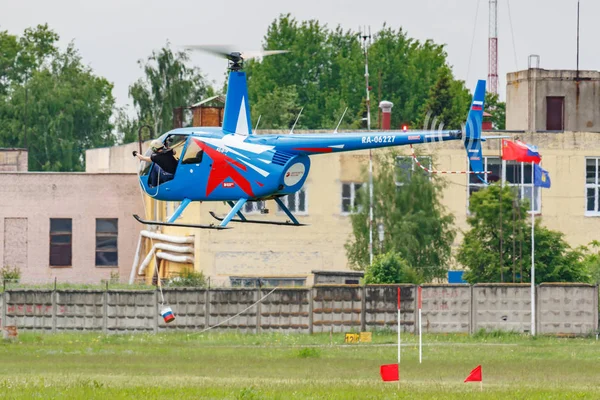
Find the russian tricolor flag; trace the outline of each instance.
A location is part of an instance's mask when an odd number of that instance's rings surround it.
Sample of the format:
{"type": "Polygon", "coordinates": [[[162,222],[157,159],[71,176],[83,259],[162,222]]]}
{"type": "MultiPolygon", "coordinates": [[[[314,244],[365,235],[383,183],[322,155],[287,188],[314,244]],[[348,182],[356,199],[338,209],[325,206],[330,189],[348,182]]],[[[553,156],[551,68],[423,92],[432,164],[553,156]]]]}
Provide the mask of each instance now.
{"type": "Polygon", "coordinates": [[[161,309],[161,314],[166,324],[174,320],[175,318],[171,308],[169,307],[165,307],[162,311],[161,309]]]}
{"type": "Polygon", "coordinates": [[[478,100],[474,100],[472,104],[471,110],[476,111],[481,111],[483,106],[483,101],[478,100]]]}

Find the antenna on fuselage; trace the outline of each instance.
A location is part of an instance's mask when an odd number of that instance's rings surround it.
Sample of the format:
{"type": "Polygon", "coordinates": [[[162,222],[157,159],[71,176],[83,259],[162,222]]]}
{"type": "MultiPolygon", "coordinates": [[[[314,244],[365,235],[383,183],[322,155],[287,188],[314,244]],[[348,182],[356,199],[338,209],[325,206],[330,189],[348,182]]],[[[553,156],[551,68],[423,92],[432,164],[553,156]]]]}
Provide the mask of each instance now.
{"type": "Polygon", "coordinates": [[[304,107],[302,107],[293,125],[291,129],[290,134],[293,134],[293,131],[302,113],[304,107]]]}
{"type": "Polygon", "coordinates": [[[260,121],[262,115],[259,115],[254,131],[256,132],[258,128],[260,121]]]}
{"type": "Polygon", "coordinates": [[[336,127],[333,133],[338,133],[338,129],[348,109],[348,107],[346,107],[336,127]]]}

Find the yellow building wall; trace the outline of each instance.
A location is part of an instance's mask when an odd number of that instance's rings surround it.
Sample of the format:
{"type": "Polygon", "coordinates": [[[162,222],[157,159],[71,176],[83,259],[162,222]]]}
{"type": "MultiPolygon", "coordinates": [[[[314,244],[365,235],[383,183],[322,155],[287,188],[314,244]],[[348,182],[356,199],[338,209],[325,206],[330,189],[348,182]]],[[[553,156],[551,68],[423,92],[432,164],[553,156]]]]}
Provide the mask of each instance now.
{"type": "MultiPolygon", "coordinates": [[[[353,152],[313,156],[310,174],[305,185],[307,192],[307,215],[297,215],[298,220],[308,225],[300,227],[230,223],[227,230],[207,230],[188,228],[163,227],[159,230],[165,234],[185,236],[193,235],[195,251],[193,268],[204,273],[216,285],[227,285],[230,276],[270,276],[285,277],[306,276],[310,285],[311,270],[349,270],[344,246],[352,236],[350,217],[341,213],[342,183],[367,181],[368,151],[353,152]]],[[[538,146],[543,157],[542,166],[550,172],[552,188],[542,190],[542,212],[540,217],[545,226],[565,233],[567,241],[573,246],[583,245],[600,238],[600,218],[585,216],[585,157],[600,157],[600,134],[576,132],[565,133],[519,134],[521,140],[538,146]]],[[[467,212],[468,174],[442,175],[446,185],[443,191],[443,204],[455,217],[455,225],[458,232],[455,247],[460,244],[463,232],[469,228],[466,222],[467,212]]],[[[461,141],[416,145],[419,154],[433,156],[435,168],[439,170],[463,171],[468,167],[461,141]]],[[[219,202],[207,202],[200,204],[191,204],[177,222],[200,224],[219,224],[209,215],[209,210],[225,216],[230,206],[219,202]]],[[[250,219],[286,221],[287,217],[278,211],[274,201],[267,201],[268,214],[246,214],[250,219]]],[[[500,156],[500,140],[484,142],[484,156],[500,156]]],[[[173,275],[190,266],[163,261],[165,275],[173,275]]],[[[159,218],[166,219],[166,203],[156,202],[159,208],[159,218]]],[[[409,147],[397,147],[394,151],[407,156],[411,155],[409,147]]],[[[149,209],[146,216],[153,219],[155,214],[149,209]]],[[[372,152],[376,155],[387,149],[372,152]]]]}

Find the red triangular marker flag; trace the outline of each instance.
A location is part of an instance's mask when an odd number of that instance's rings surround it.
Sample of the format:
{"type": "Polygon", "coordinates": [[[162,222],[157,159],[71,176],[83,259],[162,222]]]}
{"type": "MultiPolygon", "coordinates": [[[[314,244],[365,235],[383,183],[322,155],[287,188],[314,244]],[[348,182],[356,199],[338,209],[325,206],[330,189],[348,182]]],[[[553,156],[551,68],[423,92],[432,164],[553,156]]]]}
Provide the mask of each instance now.
{"type": "Polygon", "coordinates": [[[480,365],[473,369],[464,381],[465,382],[471,382],[469,381],[477,382],[477,381],[481,382],[482,380],[482,370],[481,365],[480,365]]]}
{"type": "Polygon", "coordinates": [[[398,381],[399,379],[399,371],[398,364],[390,364],[388,365],[381,365],[380,368],[380,373],[383,381],[398,381]]]}

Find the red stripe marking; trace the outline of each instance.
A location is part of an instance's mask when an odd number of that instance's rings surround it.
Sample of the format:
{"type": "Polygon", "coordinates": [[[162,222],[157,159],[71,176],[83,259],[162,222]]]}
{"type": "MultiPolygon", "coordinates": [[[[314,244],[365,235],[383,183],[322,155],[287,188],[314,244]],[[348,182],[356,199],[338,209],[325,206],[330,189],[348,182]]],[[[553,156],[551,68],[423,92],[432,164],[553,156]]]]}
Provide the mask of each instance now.
{"type": "Polygon", "coordinates": [[[250,196],[254,196],[250,182],[241,175],[233,166],[234,165],[244,171],[246,171],[246,167],[242,164],[220,152],[214,149],[205,143],[197,139],[194,139],[198,145],[202,148],[213,161],[213,165],[209,174],[206,191],[206,195],[208,196],[226,179],[230,177],[244,192],[250,196]]]}

